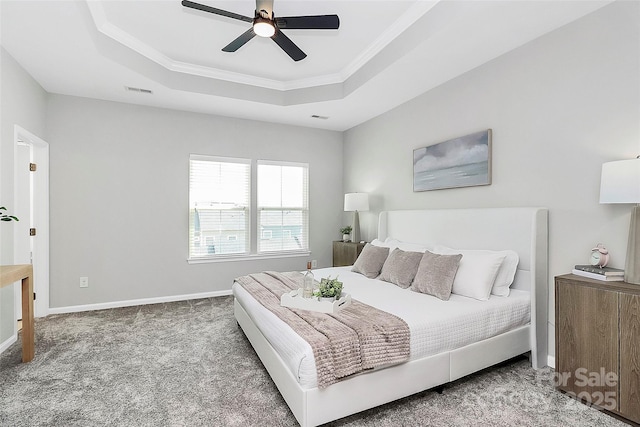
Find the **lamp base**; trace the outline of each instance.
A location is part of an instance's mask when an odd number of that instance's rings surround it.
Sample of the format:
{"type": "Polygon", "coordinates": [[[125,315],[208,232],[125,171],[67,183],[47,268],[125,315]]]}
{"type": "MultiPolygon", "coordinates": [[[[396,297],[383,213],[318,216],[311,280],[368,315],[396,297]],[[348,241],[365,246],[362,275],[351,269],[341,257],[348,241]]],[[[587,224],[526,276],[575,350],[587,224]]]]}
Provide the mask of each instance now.
{"type": "Polygon", "coordinates": [[[359,243],[360,241],[360,232],[359,215],[357,210],[355,211],[354,212],[354,216],[352,230],[352,242],[359,243]]]}
{"type": "Polygon", "coordinates": [[[634,207],[631,216],[629,235],[625,267],[625,282],[640,285],[640,205],[634,207]]]}

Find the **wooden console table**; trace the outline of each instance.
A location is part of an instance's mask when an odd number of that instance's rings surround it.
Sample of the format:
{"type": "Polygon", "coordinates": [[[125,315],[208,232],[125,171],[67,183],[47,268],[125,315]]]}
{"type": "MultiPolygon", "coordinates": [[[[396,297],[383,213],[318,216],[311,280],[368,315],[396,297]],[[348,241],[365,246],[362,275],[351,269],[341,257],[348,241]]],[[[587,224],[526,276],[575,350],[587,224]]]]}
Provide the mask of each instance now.
{"type": "Polygon", "coordinates": [[[35,350],[34,347],[34,315],[33,282],[33,269],[31,264],[13,265],[0,266],[0,288],[10,285],[18,281],[22,280],[22,362],[29,362],[33,359],[35,350]]]}

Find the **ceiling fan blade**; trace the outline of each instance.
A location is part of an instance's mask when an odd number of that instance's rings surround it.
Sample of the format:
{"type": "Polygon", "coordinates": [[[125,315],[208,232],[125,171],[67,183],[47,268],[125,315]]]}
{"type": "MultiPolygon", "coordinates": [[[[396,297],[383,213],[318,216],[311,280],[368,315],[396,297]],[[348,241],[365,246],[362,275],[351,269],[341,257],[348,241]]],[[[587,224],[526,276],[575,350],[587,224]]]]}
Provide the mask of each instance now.
{"type": "Polygon", "coordinates": [[[279,28],[284,29],[338,29],[340,24],[338,15],[317,15],[315,16],[305,16],[283,17],[278,17],[274,19],[279,28]]]}
{"type": "Polygon", "coordinates": [[[203,11],[222,16],[247,22],[253,22],[253,18],[216,8],[186,0],[182,0],[182,5],[186,7],[203,11]]]}
{"type": "Polygon", "coordinates": [[[276,27],[276,32],[271,38],[295,61],[299,61],[305,58],[307,55],[296,45],[283,33],[276,27]]]}
{"type": "Polygon", "coordinates": [[[256,35],[252,28],[251,28],[242,34],[222,49],[222,51],[229,52],[235,52],[241,47],[249,41],[256,35]]]}

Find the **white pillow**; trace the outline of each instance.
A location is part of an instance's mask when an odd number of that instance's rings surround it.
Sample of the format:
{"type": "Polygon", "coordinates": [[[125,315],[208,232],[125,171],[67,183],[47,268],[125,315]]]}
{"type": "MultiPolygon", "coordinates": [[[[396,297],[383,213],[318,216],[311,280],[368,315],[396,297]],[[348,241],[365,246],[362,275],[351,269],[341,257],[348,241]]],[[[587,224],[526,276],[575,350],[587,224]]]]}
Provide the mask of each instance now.
{"type": "Polygon", "coordinates": [[[400,241],[391,237],[387,237],[383,242],[379,239],[375,239],[370,243],[375,246],[390,248],[389,249],[390,253],[395,249],[399,247],[401,243],[400,241]]]}
{"type": "Polygon", "coordinates": [[[399,246],[400,243],[401,242],[396,239],[391,237],[387,237],[385,240],[383,245],[386,247],[389,247],[391,251],[399,246]]]}
{"type": "MultiPolygon", "coordinates": [[[[467,252],[474,252],[490,254],[504,255],[504,259],[498,270],[495,280],[492,287],[491,294],[498,296],[509,296],[510,292],[510,287],[513,282],[519,262],[519,256],[515,251],[511,250],[498,251],[480,250],[468,250],[467,252]]],[[[453,249],[442,246],[437,246],[436,249],[442,250],[442,253],[462,253],[462,251],[457,251],[453,249]]]]}
{"type": "Polygon", "coordinates": [[[462,254],[458,269],[453,284],[452,293],[480,300],[488,300],[499,269],[502,263],[505,258],[505,254],[500,254],[490,251],[464,250],[458,250],[437,246],[435,252],[443,255],[462,254]]]}
{"type": "Polygon", "coordinates": [[[504,260],[498,271],[492,290],[492,295],[501,296],[509,296],[510,292],[510,287],[513,282],[519,262],[519,256],[515,251],[509,250],[504,251],[498,251],[497,254],[505,254],[504,260]]]}
{"type": "Polygon", "coordinates": [[[385,247],[384,244],[385,243],[377,238],[370,242],[370,243],[375,246],[385,247]]]}
{"type": "Polygon", "coordinates": [[[433,245],[413,243],[401,241],[396,239],[392,237],[387,237],[383,243],[376,239],[380,242],[379,246],[389,247],[391,251],[396,248],[398,248],[406,252],[418,252],[423,253],[427,250],[430,250],[433,246],[433,245]]]}
{"type": "Polygon", "coordinates": [[[374,246],[389,248],[390,252],[394,249],[398,247],[397,242],[396,240],[387,238],[384,242],[376,238],[371,242],[370,243],[374,246]]]}
{"type": "Polygon", "coordinates": [[[404,251],[425,253],[430,247],[426,245],[422,244],[411,243],[405,242],[399,242],[398,248],[404,251]]]}

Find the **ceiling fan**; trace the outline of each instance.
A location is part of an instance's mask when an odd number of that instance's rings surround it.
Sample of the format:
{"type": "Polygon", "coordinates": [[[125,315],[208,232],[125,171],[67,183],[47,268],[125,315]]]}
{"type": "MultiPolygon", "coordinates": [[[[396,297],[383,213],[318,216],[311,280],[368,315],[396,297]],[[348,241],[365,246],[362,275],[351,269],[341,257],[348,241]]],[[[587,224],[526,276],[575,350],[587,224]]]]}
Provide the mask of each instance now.
{"type": "Polygon", "coordinates": [[[256,10],[253,18],[186,0],[182,0],[182,6],[230,18],[252,23],[252,27],[238,37],[221,50],[228,52],[235,52],[255,36],[269,37],[277,44],[295,61],[303,60],[307,55],[283,33],[281,29],[339,29],[339,17],[335,15],[298,16],[288,17],[275,17],[273,11],[273,0],[256,0],[256,10]]]}

